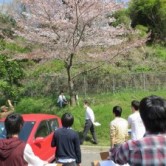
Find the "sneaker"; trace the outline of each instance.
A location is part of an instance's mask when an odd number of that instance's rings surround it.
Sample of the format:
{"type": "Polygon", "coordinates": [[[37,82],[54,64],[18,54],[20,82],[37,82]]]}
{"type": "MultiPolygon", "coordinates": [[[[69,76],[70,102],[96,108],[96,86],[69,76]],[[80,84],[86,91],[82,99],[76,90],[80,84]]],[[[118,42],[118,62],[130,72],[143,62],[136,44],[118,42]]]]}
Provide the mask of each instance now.
{"type": "Polygon", "coordinates": [[[80,145],[83,145],[83,143],[84,142],[80,141],[80,145]]]}
{"type": "Polygon", "coordinates": [[[98,142],[94,141],[93,144],[98,144],[98,142]]]}

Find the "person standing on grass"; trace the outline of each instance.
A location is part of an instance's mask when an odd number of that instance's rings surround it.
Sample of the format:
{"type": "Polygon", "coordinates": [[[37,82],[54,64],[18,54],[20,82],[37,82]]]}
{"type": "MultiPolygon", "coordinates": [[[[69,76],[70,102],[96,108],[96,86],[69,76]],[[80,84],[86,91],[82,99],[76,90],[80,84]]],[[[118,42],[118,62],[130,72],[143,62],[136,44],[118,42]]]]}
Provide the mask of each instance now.
{"type": "Polygon", "coordinates": [[[38,156],[35,155],[30,145],[20,140],[18,135],[22,127],[24,122],[22,117],[20,114],[14,113],[12,113],[8,115],[5,120],[5,127],[7,134],[7,138],[5,139],[0,139],[0,166],[43,166],[47,164],[49,162],[41,160],[38,156]]]}
{"type": "Polygon", "coordinates": [[[56,162],[59,163],[63,164],[63,166],[80,166],[81,164],[81,154],[79,137],[78,134],[70,127],[73,125],[74,121],[74,117],[69,113],[64,113],[66,114],[63,114],[61,119],[63,127],[56,130],[55,131],[52,140],[51,145],[52,147],[56,147],[56,152],[55,154],[56,162]]]}
{"type": "Polygon", "coordinates": [[[145,166],[165,166],[166,164],[166,100],[158,96],[149,96],[144,98],[143,98],[140,103],[140,109],[139,107],[140,115],[141,117],[145,126],[146,132],[145,136],[143,138],[136,140],[130,140],[121,145],[118,149],[111,149],[109,158],[115,162],[115,163],[122,164],[127,164],[127,163],[132,166],[134,165],[145,166]]]}
{"type": "Polygon", "coordinates": [[[85,124],[83,132],[83,136],[80,142],[82,145],[86,137],[89,130],[90,130],[91,134],[92,134],[93,140],[92,140],[94,144],[95,144],[99,143],[97,141],[95,130],[94,124],[93,123],[95,122],[95,118],[93,110],[89,107],[89,105],[88,101],[84,101],[84,107],[86,112],[85,113],[85,124]]]}
{"type": "Polygon", "coordinates": [[[139,109],[140,102],[135,100],[134,99],[131,103],[131,109],[133,113],[128,117],[128,123],[131,128],[131,139],[135,140],[139,139],[143,137],[145,133],[145,129],[144,125],[140,116],[139,109]]]}
{"type": "Polygon", "coordinates": [[[110,122],[110,138],[111,148],[118,147],[128,139],[128,123],[126,119],[122,118],[121,119],[122,109],[120,106],[116,106],[114,107],[113,108],[113,113],[115,117],[113,121],[110,122]]]}

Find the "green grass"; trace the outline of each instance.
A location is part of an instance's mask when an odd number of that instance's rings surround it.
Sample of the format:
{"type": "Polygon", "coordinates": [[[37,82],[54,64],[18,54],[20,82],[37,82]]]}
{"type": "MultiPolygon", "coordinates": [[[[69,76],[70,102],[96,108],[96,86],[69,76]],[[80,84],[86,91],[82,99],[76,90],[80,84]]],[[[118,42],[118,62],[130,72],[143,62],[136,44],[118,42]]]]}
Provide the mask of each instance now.
{"type": "MultiPolygon", "coordinates": [[[[95,127],[97,136],[99,143],[99,145],[104,146],[109,146],[110,144],[110,138],[109,125],[110,121],[114,118],[112,112],[112,108],[116,105],[117,105],[121,106],[123,110],[122,117],[127,118],[131,113],[130,102],[135,99],[136,100],[141,100],[143,97],[151,95],[157,95],[166,98],[166,95],[165,90],[151,91],[152,92],[146,91],[135,91],[129,90],[127,91],[121,92],[113,94],[111,93],[103,94],[92,96],[87,96],[87,98],[91,103],[90,107],[94,110],[95,116],[97,121],[101,123],[101,126],[95,127]]],[[[62,109],[58,109],[56,106],[56,99],[47,98],[39,99],[34,99],[34,103],[31,99],[27,99],[27,103],[25,98],[24,100],[17,105],[16,110],[21,113],[23,108],[27,108],[25,109],[30,111],[27,112],[33,112],[33,103],[35,109],[40,109],[40,112],[42,112],[54,114],[58,115],[61,117],[63,113],[67,112],[71,112],[74,116],[75,120],[73,127],[73,129],[80,133],[80,137],[81,135],[83,130],[85,119],[85,111],[83,107],[83,101],[85,99],[80,96],[79,99],[79,103],[81,103],[77,106],[73,107],[66,106],[68,107],[62,109]]],[[[92,145],[90,141],[91,137],[90,132],[88,135],[89,140],[84,142],[85,145],[92,145]]]]}
{"type": "MultiPolygon", "coordinates": [[[[99,145],[110,145],[110,139],[109,124],[111,120],[113,120],[112,108],[116,105],[120,105],[121,106],[123,110],[122,117],[127,118],[131,113],[130,102],[135,99],[136,100],[141,100],[143,97],[151,95],[158,95],[163,97],[166,98],[166,95],[164,90],[160,91],[156,91],[152,92],[141,91],[135,92],[133,91],[123,92],[115,94],[100,94],[102,95],[92,97],[92,98],[94,101],[91,105],[91,107],[94,111],[96,119],[96,121],[100,122],[101,124],[102,125],[95,128],[96,130],[97,136],[99,143],[99,145]]],[[[82,131],[84,126],[84,116],[85,112],[83,107],[81,104],[79,107],[71,108],[73,114],[75,118],[75,123],[73,127],[74,129],[78,131],[82,131]]],[[[85,144],[91,144],[89,141],[85,142],[85,144]]],[[[90,133],[89,136],[91,137],[90,133]]]]}

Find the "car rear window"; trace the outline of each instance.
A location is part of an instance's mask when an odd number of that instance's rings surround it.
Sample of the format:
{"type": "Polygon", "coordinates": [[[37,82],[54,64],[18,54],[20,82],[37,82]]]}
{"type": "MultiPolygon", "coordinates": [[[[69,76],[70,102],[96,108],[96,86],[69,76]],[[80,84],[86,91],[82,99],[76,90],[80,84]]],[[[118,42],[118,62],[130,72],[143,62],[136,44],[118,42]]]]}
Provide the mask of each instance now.
{"type": "MultiPolygon", "coordinates": [[[[19,134],[19,138],[24,141],[26,142],[32,130],[35,123],[34,121],[27,121],[29,122],[24,122],[24,124],[19,134]]],[[[6,131],[4,126],[4,122],[0,122],[0,139],[6,138],[6,131]]]]}
{"type": "Polygon", "coordinates": [[[20,133],[19,134],[19,138],[22,140],[26,142],[32,130],[35,123],[34,121],[30,121],[26,122],[24,120],[24,124],[22,128],[20,133]]]}

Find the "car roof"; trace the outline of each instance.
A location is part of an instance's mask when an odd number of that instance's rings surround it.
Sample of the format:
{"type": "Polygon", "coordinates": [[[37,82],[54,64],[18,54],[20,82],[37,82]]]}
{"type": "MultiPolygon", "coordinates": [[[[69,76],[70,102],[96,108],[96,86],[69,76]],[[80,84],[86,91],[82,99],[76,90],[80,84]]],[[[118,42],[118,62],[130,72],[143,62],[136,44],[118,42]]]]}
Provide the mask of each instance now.
{"type": "MultiPolygon", "coordinates": [[[[46,119],[59,118],[58,116],[50,114],[43,114],[39,113],[33,114],[35,113],[31,114],[22,114],[22,116],[25,122],[26,121],[40,121],[46,119]]],[[[1,121],[4,121],[5,119],[6,118],[2,118],[1,121]]]]}
{"type": "Polygon", "coordinates": [[[23,119],[27,121],[39,121],[45,119],[60,118],[58,116],[49,114],[22,114],[23,119]]]}

